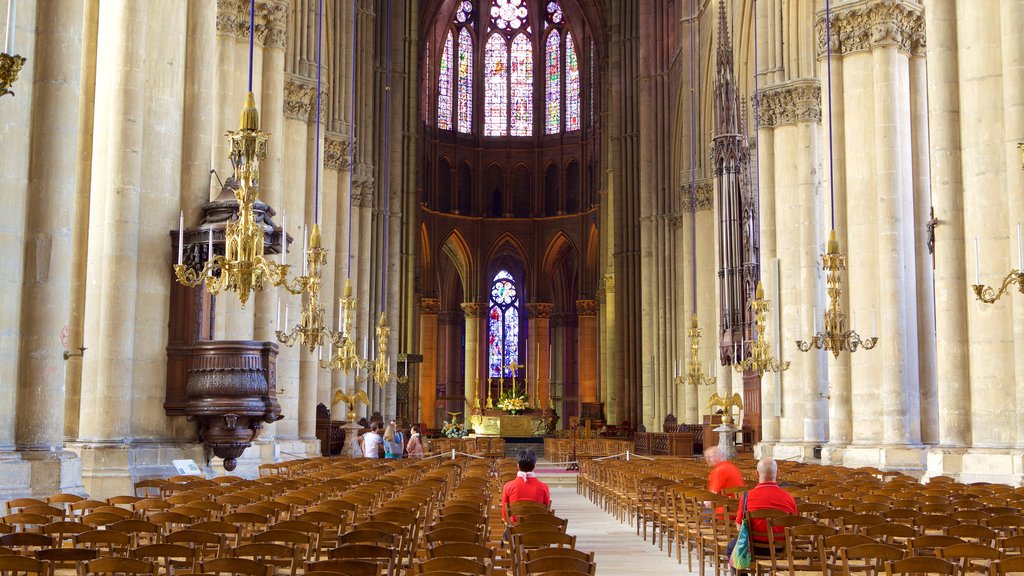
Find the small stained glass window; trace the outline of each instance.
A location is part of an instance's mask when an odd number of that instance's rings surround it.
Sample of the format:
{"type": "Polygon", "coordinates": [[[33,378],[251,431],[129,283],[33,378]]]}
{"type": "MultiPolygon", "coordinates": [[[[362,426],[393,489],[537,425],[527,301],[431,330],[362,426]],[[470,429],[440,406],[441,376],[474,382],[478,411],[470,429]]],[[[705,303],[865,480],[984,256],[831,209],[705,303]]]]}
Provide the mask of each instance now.
{"type": "Polygon", "coordinates": [[[532,136],[533,118],[533,53],[530,41],[526,34],[520,33],[513,41],[511,51],[511,123],[510,136],[532,136]]]}
{"type": "Polygon", "coordinates": [[[500,34],[493,34],[487,42],[485,53],[485,126],[484,135],[489,136],[504,136],[508,134],[508,55],[507,44],[504,37],[500,34]]]}
{"type": "Polygon", "coordinates": [[[439,129],[452,130],[452,109],[453,37],[452,33],[448,31],[440,64],[438,83],[438,96],[437,125],[439,129]]]}
{"type": "Polygon", "coordinates": [[[493,0],[490,13],[492,22],[495,27],[501,30],[514,31],[525,25],[528,12],[526,4],[526,0],[493,0]]]}
{"type": "Polygon", "coordinates": [[[553,29],[546,40],[545,57],[546,90],[545,95],[546,114],[545,129],[545,134],[557,134],[561,128],[561,120],[560,116],[561,106],[561,69],[560,46],[560,35],[558,29],[553,29]]]}
{"type": "Polygon", "coordinates": [[[571,32],[566,32],[565,60],[566,92],[565,101],[566,131],[580,130],[580,74],[577,53],[571,32]]]}
{"type": "Polygon", "coordinates": [[[471,133],[473,116],[473,80],[472,65],[473,43],[472,37],[468,29],[463,27],[459,35],[458,66],[458,131],[462,133],[471,133]]]}

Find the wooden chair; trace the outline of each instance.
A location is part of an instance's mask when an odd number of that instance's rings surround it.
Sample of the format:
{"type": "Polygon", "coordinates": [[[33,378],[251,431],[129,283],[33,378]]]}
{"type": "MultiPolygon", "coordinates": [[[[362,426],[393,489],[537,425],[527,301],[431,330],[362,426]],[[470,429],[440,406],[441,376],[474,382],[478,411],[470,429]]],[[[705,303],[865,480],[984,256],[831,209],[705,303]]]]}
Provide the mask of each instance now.
{"type": "Polygon", "coordinates": [[[76,546],[97,550],[105,556],[126,556],[131,543],[131,537],[130,535],[110,530],[89,530],[91,531],[81,533],[74,536],[74,542],[76,546]]]}
{"type": "Polygon", "coordinates": [[[596,563],[569,556],[550,556],[521,562],[519,574],[523,576],[546,573],[554,571],[567,571],[576,572],[593,576],[596,572],[596,563]]]}
{"type": "Polygon", "coordinates": [[[292,576],[295,575],[301,563],[301,551],[283,544],[263,542],[259,543],[245,544],[227,550],[231,557],[249,559],[273,567],[275,573],[279,567],[288,569],[292,576]]]}
{"type": "Polygon", "coordinates": [[[824,540],[837,534],[836,528],[820,524],[808,524],[808,525],[788,527],[785,531],[785,563],[783,567],[778,569],[780,573],[787,573],[793,576],[799,572],[826,572],[826,557],[824,547],[824,540]]]}
{"type": "Polygon", "coordinates": [[[17,550],[26,555],[40,549],[55,547],[54,539],[50,536],[38,533],[20,532],[0,535],[0,546],[17,550]]]}
{"type": "Polygon", "coordinates": [[[16,512],[7,515],[2,518],[2,522],[7,525],[14,527],[16,532],[39,532],[42,526],[52,522],[52,517],[22,512],[16,512]]]}
{"type": "Polygon", "coordinates": [[[847,548],[861,545],[878,543],[873,538],[860,534],[836,534],[836,535],[825,537],[821,544],[825,571],[829,574],[850,574],[846,571],[842,557],[842,551],[847,548]]]}
{"type": "Polygon", "coordinates": [[[156,572],[155,564],[134,558],[116,557],[106,557],[87,562],[83,571],[84,575],[115,575],[119,574],[128,575],[142,575],[155,576],[156,572]]]}
{"type": "Polygon", "coordinates": [[[957,566],[950,562],[933,557],[912,557],[901,560],[885,562],[886,576],[918,576],[926,574],[930,574],[952,576],[956,576],[957,572],[957,566]]]}
{"type": "Polygon", "coordinates": [[[50,576],[54,576],[57,570],[74,570],[76,574],[81,574],[84,564],[89,561],[94,560],[98,557],[96,550],[70,547],[71,548],[54,548],[37,550],[35,556],[37,560],[45,561],[49,563],[51,568],[50,576]]]}
{"type": "Polygon", "coordinates": [[[450,557],[461,557],[475,559],[481,561],[488,560],[493,565],[496,555],[496,549],[485,545],[461,543],[453,543],[449,544],[442,544],[427,550],[427,558],[450,557]]]}
{"type": "Polygon", "coordinates": [[[162,567],[166,576],[173,576],[177,569],[184,569],[190,572],[194,570],[198,554],[196,549],[186,545],[169,543],[153,544],[141,546],[132,550],[129,556],[142,560],[153,562],[157,568],[157,572],[162,567]]]}
{"type": "Polygon", "coordinates": [[[50,576],[51,572],[50,566],[48,562],[25,556],[9,555],[2,555],[0,558],[0,574],[7,576],[26,576],[34,574],[40,576],[50,576]]]}
{"type": "Polygon", "coordinates": [[[113,530],[127,534],[132,537],[132,547],[137,547],[156,543],[159,541],[161,534],[160,526],[154,523],[143,520],[129,519],[131,520],[124,520],[111,524],[106,529],[113,530]]]}
{"type": "Polygon", "coordinates": [[[326,575],[334,575],[341,574],[347,576],[380,576],[382,568],[380,564],[367,560],[345,559],[336,559],[334,560],[327,560],[308,563],[304,576],[314,576],[318,574],[326,575]]]}
{"type": "Polygon", "coordinates": [[[910,541],[908,550],[911,556],[924,556],[928,555],[935,556],[938,549],[957,544],[966,543],[962,540],[953,536],[939,535],[934,535],[930,536],[921,536],[910,541]]]}
{"type": "Polygon", "coordinates": [[[959,538],[968,543],[973,543],[993,547],[999,537],[999,533],[989,527],[971,524],[958,524],[947,528],[947,535],[959,538]]]}
{"type": "Polygon", "coordinates": [[[256,561],[243,558],[223,557],[205,560],[199,563],[198,571],[205,574],[252,576],[272,576],[273,570],[271,567],[256,561]]]}
{"type": "Polygon", "coordinates": [[[1024,556],[1014,556],[999,560],[992,563],[992,572],[993,576],[1004,576],[1010,574],[1024,574],[1024,556]]]}
{"type": "Polygon", "coordinates": [[[958,571],[960,575],[973,574],[989,574],[992,561],[1000,559],[1002,555],[999,550],[989,546],[971,543],[962,543],[939,548],[935,554],[940,558],[953,561],[958,564],[958,571]]]}
{"type": "Polygon", "coordinates": [[[74,535],[91,530],[93,528],[83,523],[67,521],[58,521],[43,526],[40,533],[53,537],[55,542],[55,547],[61,547],[65,541],[72,541],[74,535]]]}
{"type": "Polygon", "coordinates": [[[492,572],[492,568],[490,564],[467,558],[461,557],[439,557],[418,561],[414,564],[410,574],[416,575],[428,572],[441,572],[451,574],[490,576],[492,572]]]}
{"type": "Polygon", "coordinates": [[[47,505],[46,501],[33,498],[29,498],[15,498],[7,501],[6,506],[6,515],[14,514],[21,511],[25,507],[41,505],[47,505]]]}
{"type": "Polygon", "coordinates": [[[225,544],[234,546],[240,544],[242,540],[242,527],[227,521],[208,521],[192,524],[188,529],[195,530],[217,534],[222,538],[225,544]]]}
{"type": "Polygon", "coordinates": [[[908,548],[910,541],[918,536],[917,531],[911,526],[903,524],[889,523],[867,527],[863,530],[864,534],[881,542],[899,547],[908,548]]]}
{"type": "Polygon", "coordinates": [[[397,565],[397,551],[387,546],[359,543],[361,544],[343,544],[329,551],[328,558],[332,560],[371,560],[381,565],[387,575],[396,575],[397,565]]]}
{"type": "Polygon", "coordinates": [[[164,536],[164,542],[168,544],[178,544],[190,547],[197,551],[197,558],[210,558],[219,556],[225,547],[224,542],[224,538],[222,535],[200,530],[186,529],[169,533],[164,536]]]}
{"type": "Polygon", "coordinates": [[[870,543],[841,548],[840,553],[844,572],[849,576],[855,572],[869,576],[876,576],[881,573],[886,562],[903,559],[905,553],[902,549],[886,544],[870,543]]]}

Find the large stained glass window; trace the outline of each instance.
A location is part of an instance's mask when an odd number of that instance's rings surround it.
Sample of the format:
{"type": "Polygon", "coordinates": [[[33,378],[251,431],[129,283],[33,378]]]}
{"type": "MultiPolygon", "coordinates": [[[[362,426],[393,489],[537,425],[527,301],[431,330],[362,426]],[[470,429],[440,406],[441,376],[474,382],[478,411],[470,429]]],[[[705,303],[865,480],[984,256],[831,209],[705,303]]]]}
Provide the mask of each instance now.
{"type": "Polygon", "coordinates": [[[453,66],[452,62],[453,58],[453,36],[450,31],[447,35],[441,60],[438,83],[438,96],[437,125],[439,129],[448,130],[452,130],[452,82],[453,66]]]}
{"type": "Polygon", "coordinates": [[[554,134],[560,132],[561,87],[560,35],[558,29],[553,29],[546,40],[545,57],[546,95],[545,99],[546,109],[545,134],[554,134]]]}
{"type": "Polygon", "coordinates": [[[494,0],[490,12],[493,25],[501,30],[513,31],[518,29],[526,23],[528,12],[526,4],[526,0],[494,0]]]}
{"type": "Polygon", "coordinates": [[[571,32],[567,32],[565,54],[566,95],[565,100],[566,131],[580,130],[580,74],[577,53],[571,32]]]}
{"type": "Polygon", "coordinates": [[[532,136],[533,116],[533,73],[532,64],[533,53],[528,35],[520,33],[512,42],[510,63],[511,99],[511,122],[510,135],[515,136],[532,136]]]}
{"type": "Polygon", "coordinates": [[[507,44],[502,34],[493,34],[486,44],[485,57],[485,128],[484,135],[489,136],[505,136],[508,132],[508,91],[507,44]]]}
{"type": "Polygon", "coordinates": [[[472,98],[473,86],[472,61],[473,45],[472,37],[467,27],[463,27],[459,35],[458,62],[458,131],[462,133],[472,133],[473,104],[472,98]]]}
{"type": "Polygon", "coordinates": [[[492,282],[488,318],[488,369],[489,377],[511,377],[513,372],[505,367],[514,361],[519,365],[519,297],[515,280],[507,270],[501,270],[495,276],[492,282]]]}

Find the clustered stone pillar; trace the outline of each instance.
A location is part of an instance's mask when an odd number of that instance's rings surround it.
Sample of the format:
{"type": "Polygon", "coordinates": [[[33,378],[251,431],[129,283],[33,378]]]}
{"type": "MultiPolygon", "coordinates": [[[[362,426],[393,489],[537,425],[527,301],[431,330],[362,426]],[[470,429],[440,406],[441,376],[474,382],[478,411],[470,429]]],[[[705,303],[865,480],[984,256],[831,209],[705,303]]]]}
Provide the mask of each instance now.
{"type": "Polygon", "coordinates": [[[598,401],[597,390],[597,354],[598,350],[597,331],[597,306],[595,300],[577,300],[576,305],[578,317],[579,374],[580,398],[581,403],[590,403],[598,401]]]}
{"type": "Polygon", "coordinates": [[[548,408],[549,392],[550,362],[550,318],[555,306],[550,303],[527,303],[526,308],[530,322],[530,334],[533,341],[530,356],[533,367],[527,367],[528,372],[534,376],[531,380],[534,384],[533,392],[531,398],[539,408],[544,409],[548,408]]]}
{"type": "Polygon", "coordinates": [[[427,429],[436,428],[435,410],[437,378],[437,322],[440,309],[440,300],[435,298],[422,298],[420,304],[420,344],[423,357],[423,361],[419,373],[420,420],[427,429]]]}
{"type": "Polygon", "coordinates": [[[469,415],[476,402],[482,407],[487,397],[480,397],[481,378],[480,377],[482,364],[480,355],[480,351],[482,319],[486,310],[486,305],[478,302],[467,302],[460,304],[465,318],[464,338],[465,346],[464,374],[465,415],[469,415]]]}

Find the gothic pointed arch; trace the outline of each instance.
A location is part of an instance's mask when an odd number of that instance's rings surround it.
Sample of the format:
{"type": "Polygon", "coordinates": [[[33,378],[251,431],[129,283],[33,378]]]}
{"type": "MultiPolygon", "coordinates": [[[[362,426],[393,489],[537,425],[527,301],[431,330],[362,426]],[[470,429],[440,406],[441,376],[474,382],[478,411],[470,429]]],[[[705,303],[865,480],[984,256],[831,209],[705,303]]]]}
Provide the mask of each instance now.
{"type": "Polygon", "coordinates": [[[458,230],[452,230],[445,239],[441,246],[441,253],[445,255],[451,260],[452,264],[457,272],[466,293],[471,293],[472,287],[476,284],[473,281],[475,275],[474,271],[472,253],[468,245],[462,235],[458,230]]]}

